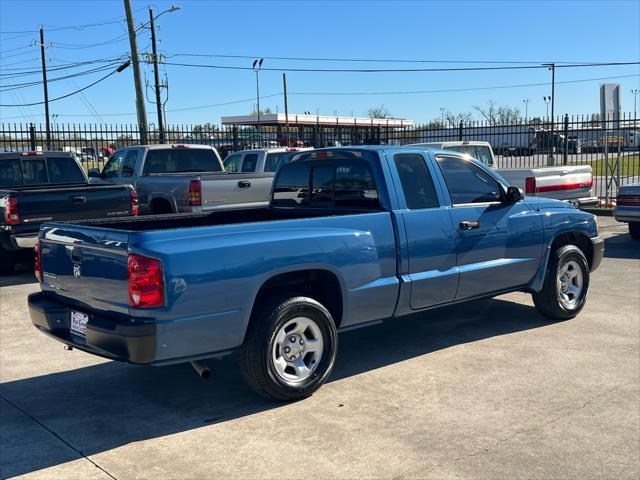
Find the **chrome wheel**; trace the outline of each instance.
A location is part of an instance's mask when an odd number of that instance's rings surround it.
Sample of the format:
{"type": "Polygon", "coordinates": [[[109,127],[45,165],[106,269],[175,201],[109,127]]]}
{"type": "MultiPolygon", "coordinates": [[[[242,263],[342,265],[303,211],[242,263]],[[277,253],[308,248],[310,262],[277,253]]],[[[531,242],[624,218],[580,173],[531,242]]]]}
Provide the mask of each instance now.
{"type": "Polygon", "coordinates": [[[310,377],[315,371],[320,363],[323,351],[323,340],[322,333],[318,325],[311,319],[307,317],[296,317],[286,322],[277,332],[272,349],[272,359],[277,375],[287,383],[299,383],[310,377]]]}
{"type": "Polygon", "coordinates": [[[582,270],[577,262],[573,260],[567,260],[558,271],[556,282],[557,293],[559,300],[563,307],[569,310],[576,308],[580,301],[584,283],[582,270]]]}

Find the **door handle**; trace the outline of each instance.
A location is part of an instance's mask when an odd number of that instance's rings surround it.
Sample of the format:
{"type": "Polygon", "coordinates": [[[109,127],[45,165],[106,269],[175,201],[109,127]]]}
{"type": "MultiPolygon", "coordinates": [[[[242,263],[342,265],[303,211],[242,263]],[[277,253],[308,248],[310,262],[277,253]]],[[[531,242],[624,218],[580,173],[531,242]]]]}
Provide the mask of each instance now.
{"type": "Polygon", "coordinates": [[[239,188],[248,188],[251,186],[251,182],[247,180],[242,180],[237,182],[239,183],[237,184],[239,188]]]}
{"type": "Polygon", "coordinates": [[[480,222],[478,221],[461,221],[460,223],[460,227],[464,230],[468,230],[478,228],[480,227],[480,222]]]}
{"type": "Polygon", "coordinates": [[[77,195],[72,197],[72,202],[75,204],[79,204],[86,203],[86,197],[82,195],[77,195]]]}

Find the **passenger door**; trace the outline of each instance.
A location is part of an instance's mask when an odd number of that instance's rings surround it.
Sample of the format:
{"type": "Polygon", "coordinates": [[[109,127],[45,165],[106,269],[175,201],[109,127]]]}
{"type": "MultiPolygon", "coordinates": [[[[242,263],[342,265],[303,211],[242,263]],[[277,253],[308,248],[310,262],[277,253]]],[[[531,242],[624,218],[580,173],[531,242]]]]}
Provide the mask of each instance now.
{"type": "Polygon", "coordinates": [[[407,238],[408,262],[408,276],[411,283],[410,305],[411,309],[419,309],[452,301],[455,296],[458,283],[458,272],[456,266],[456,240],[449,209],[443,207],[433,180],[433,174],[423,154],[415,153],[399,153],[392,156],[403,191],[406,209],[401,210],[397,213],[402,217],[407,238]]]}
{"type": "Polygon", "coordinates": [[[503,188],[491,174],[470,160],[458,156],[436,155],[436,161],[441,171],[452,202],[451,215],[456,233],[456,245],[457,265],[460,275],[458,288],[455,298],[459,300],[496,292],[527,284],[537,272],[542,252],[542,228],[540,216],[523,202],[511,203],[503,202],[503,188]]]}

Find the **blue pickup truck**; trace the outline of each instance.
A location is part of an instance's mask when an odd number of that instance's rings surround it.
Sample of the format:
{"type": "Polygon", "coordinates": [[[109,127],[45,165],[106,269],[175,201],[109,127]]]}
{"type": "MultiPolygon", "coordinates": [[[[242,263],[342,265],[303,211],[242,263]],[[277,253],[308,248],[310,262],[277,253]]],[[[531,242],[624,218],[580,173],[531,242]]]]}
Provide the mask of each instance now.
{"type": "Polygon", "coordinates": [[[370,146],[303,151],[277,171],[268,208],[128,219],[45,224],[40,231],[34,267],[42,290],[29,296],[30,317],[37,328],[64,344],[104,357],[134,363],[159,365],[190,362],[203,373],[202,359],[218,357],[239,349],[241,370],[249,385],[260,393],[279,400],[296,400],[312,394],[328,377],[336,360],[337,330],[398,318],[444,305],[515,291],[531,292],[538,312],[552,320],[576,317],[586,302],[590,273],[598,267],[603,255],[603,241],[598,235],[596,218],[561,201],[526,197],[485,165],[455,152],[403,147],[370,146]]]}

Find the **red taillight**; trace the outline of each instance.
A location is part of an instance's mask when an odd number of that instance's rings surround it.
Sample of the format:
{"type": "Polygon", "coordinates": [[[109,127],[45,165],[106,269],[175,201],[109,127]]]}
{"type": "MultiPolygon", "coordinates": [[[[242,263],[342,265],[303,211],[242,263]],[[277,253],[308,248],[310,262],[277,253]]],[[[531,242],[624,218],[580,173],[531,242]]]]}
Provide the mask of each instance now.
{"type": "Polygon", "coordinates": [[[526,194],[535,195],[536,191],[536,181],[535,177],[527,177],[525,180],[525,192],[526,194]]]}
{"type": "Polygon", "coordinates": [[[130,192],[131,214],[135,216],[139,215],[139,202],[138,198],[137,193],[135,189],[131,189],[130,192]]]}
{"type": "Polygon", "coordinates": [[[129,305],[138,308],[155,308],[164,306],[164,290],[162,265],[159,260],[130,253],[128,257],[128,275],[129,297],[129,305]]]}
{"type": "Polygon", "coordinates": [[[44,155],[44,153],[39,151],[28,151],[26,152],[22,152],[21,156],[40,156],[44,155]]]}
{"type": "Polygon", "coordinates": [[[189,206],[202,206],[201,187],[201,180],[191,180],[189,185],[188,194],[188,202],[189,206]]]}
{"type": "Polygon", "coordinates": [[[188,145],[184,144],[176,144],[172,145],[172,148],[188,148],[188,145]]]}
{"type": "Polygon", "coordinates": [[[36,278],[38,282],[42,282],[43,279],[42,260],[41,243],[39,239],[34,246],[34,273],[36,278]]]}
{"type": "Polygon", "coordinates": [[[5,223],[8,225],[16,225],[20,223],[19,210],[18,205],[18,201],[17,197],[13,196],[9,196],[6,200],[5,209],[5,223]]]}
{"type": "Polygon", "coordinates": [[[640,195],[618,195],[616,200],[616,204],[619,206],[640,206],[640,195]]]}

